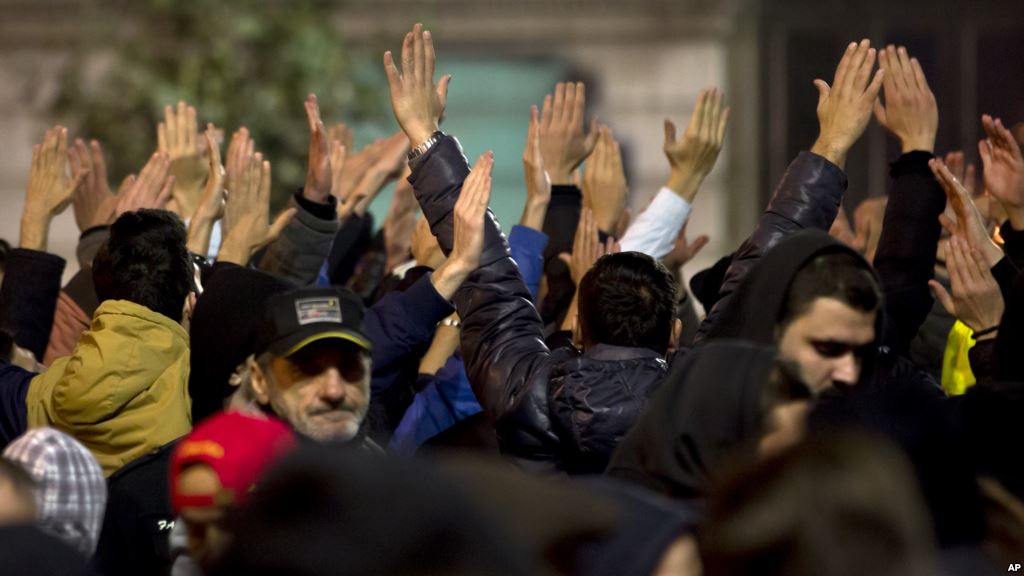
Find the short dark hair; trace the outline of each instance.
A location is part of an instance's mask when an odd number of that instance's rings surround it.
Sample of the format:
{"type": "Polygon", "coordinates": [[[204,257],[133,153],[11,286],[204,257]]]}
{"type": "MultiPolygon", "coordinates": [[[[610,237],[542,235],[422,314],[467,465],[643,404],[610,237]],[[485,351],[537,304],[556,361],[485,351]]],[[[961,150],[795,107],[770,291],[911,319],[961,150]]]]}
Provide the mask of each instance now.
{"type": "Polygon", "coordinates": [[[814,258],[795,274],[789,288],[779,323],[784,326],[807,311],[816,299],[822,297],[833,298],[857,310],[864,312],[875,312],[880,308],[883,298],[879,284],[873,273],[863,262],[853,255],[845,252],[834,252],[820,255],[814,258]]]}
{"type": "Polygon", "coordinates": [[[624,252],[600,257],[579,285],[579,319],[584,339],[590,343],[649,348],[663,354],[667,351],[674,322],[678,288],[674,278],[663,265],[648,255],[637,252],[624,252]]]}
{"type": "Polygon", "coordinates": [[[193,264],[187,248],[187,237],[183,223],[175,214],[162,210],[143,209],[121,215],[110,228],[110,234],[93,260],[93,279],[98,300],[126,300],[146,307],[176,321],[181,321],[185,299],[189,293],[195,290],[193,264]]]}

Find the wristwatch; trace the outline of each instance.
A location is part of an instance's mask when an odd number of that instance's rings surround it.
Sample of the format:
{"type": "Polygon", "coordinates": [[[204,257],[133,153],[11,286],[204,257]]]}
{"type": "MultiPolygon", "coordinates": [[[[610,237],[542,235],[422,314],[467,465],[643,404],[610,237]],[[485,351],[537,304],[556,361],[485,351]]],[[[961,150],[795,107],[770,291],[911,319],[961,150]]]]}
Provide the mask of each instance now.
{"type": "Polygon", "coordinates": [[[407,160],[411,162],[417,158],[427,153],[431,148],[437,144],[444,135],[444,133],[440,131],[435,131],[427,140],[411,150],[408,154],[407,160]]]}

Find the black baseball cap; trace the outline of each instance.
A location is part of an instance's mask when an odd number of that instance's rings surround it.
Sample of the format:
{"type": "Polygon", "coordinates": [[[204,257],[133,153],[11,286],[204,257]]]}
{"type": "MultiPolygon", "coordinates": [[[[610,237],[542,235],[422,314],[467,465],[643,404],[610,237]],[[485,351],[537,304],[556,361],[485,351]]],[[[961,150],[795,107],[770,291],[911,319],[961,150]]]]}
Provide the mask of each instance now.
{"type": "Polygon", "coordinates": [[[288,357],[311,343],[327,339],[339,339],[353,343],[368,351],[373,348],[363,328],[365,308],[361,300],[352,292],[343,288],[303,288],[275,295],[267,301],[265,317],[257,333],[255,351],[257,355],[267,352],[279,357],[288,357]]]}

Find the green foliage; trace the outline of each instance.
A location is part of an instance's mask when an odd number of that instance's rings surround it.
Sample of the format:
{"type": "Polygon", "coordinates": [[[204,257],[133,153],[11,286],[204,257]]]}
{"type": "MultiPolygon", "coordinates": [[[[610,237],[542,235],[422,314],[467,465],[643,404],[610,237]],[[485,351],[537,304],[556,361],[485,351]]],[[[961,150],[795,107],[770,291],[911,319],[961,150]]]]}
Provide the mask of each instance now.
{"type": "Polygon", "coordinates": [[[318,94],[325,120],[364,121],[383,117],[381,82],[373,76],[378,69],[350,58],[331,23],[332,3],[319,0],[290,0],[282,3],[253,0],[138,0],[122,4],[124,12],[111,19],[108,7],[89,20],[104,22],[89,36],[68,67],[52,112],[71,121],[85,137],[98,139],[105,146],[115,187],[125,174],[138,171],[156,147],[156,124],[163,116],[163,106],[184,99],[197,107],[201,128],[208,121],[225,130],[225,141],[238,126],[247,126],[255,139],[257,149],[272,161],[276,206],[304,181],[308,131],[302,104],[309,91],[318,94]]]}

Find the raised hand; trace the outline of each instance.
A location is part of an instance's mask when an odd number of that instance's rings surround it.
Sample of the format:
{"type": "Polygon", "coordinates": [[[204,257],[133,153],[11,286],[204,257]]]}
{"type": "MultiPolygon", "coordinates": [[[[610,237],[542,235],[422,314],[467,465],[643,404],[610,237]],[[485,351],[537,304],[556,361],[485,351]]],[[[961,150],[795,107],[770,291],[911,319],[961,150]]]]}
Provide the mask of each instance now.
{"type": "Polygon", "coordinates": [[[884,72],[883,82],[885,105],[876,99],[873,106],[875,116],[878,122],[900,140],[904,154],[915,150],[929,152],[933,152],[938,123],[938,110],[934,95],[930,89],[922,69],[916,58],[909,57],[906,48],[902,46],[897,48],[891,45],[878,52],[879,66],[884,72]]]}
{"type": "Polygon", "coordinates": [[[584,134],[586,92],[583,82],[556,83],[554,95],[549,94],[545,97],[540,118],[540,143],[543,162],[553,184],[558,185],[571,184],[573,172],[592,152],[597,141],[598,134],[596,117],[591,119],[589,134],[584,134]]]}
{"type": "Polygon", "coordinates": [[[531,114],[526,143],[523,155],[524,174],[527,196],[523,214],[520,221],[521,226],[528,227],[538,231],[542,230],[545,217],[551,198],[551,180],[545,169],[544,160],[541,149],[539,112],[535,104],[531,109],[531,114]]]}
{"type": "Polygon", "coordinates": [[[229,191],[234,187],[235,183],[248,163],[248,159],[254,154],[254,142],[250,137],[249,132],[246,127],[240,127],[233,135],[227,149],[227,153],[225,165],[225,175],[224,186],[229,191]]]}
{"type": "MultiPolygon", "coordinates": [[[[928,281],[935,295],[949,314],[953,315],[975,332],[979,332],[999,325],[1005,308],[1004,301],[1000,289],[989,268],[984,262],[982,255],[971,249],[967,241],[955,234],[947,245],[946,252],[946,266],[949,273],[952,295],[939,283],[934,280],[928,281]]],[[[978,339],[994,338],[997,334],[990,333],[978,339]]]]}
{"type": "Polygon", "coordinates": [[[70,204],[73,195],[84,179],[85,173],[81,168],[73,178],[68,176],[68,162],[67,129],[61,126],[55,126],[45,133],[43,143],[33,146],[32,162],[22,215],[19,246],[23,248],[45,251],[50,222],[53,217],[61,213],[70,204]]]}
{"type": "Polygon", "coordinates": [[[219,147],[216,141],[214,125],[209,124],[204,135],[208,151],[208,169],[204,191],[197,207],[189,223],[188,236],[188,248],[192,253],[204,255],[208,252],[210,239],[214,222],[223,216],[225,199],[224,176],[225,171],[221,163],[219,147]]]}
{"type": "Polygon", "coordinates": [[[308,167],[307,176],[302,196],[311,201],[321,203],[326,203],[332,188],[332,169],[330,159],[330,150],[327,132],[321,119],[317,98],[315,94],[309,94],[304,104],[310,132],[310,140],[308,152],[308,167]]]}
{"type": "Polygon", "coordinates": [[[352,193],[355,198],[352,208],[352,214],[365,215],[373,202],[389,182],[398,176],[406,166],[406,158],[409,153],[409,141],[402,136],[401,132],[395,132],[392,136],[375,143],[374,161],[359,180],[358,185],[352,193]]]}
{"type": "Polygon", "coordinates": [[[608,240],[604,245],[600,241],[597,222],[591,210],[587,208],[582,208],[574,239],[572,254],[561,253],[558,257],[569,267],[570,273],[576,287],[574,296],[561,327],[562,331],[570,331],[578,336],[578,309],[579,287],[583,279],[598,259],[607,254],[620,251],[618,246],[610,236],[608,240]]]}
{"type": "Polygon", "coordinates": [[[73,196],[73,207],[76,223],[82,232],[94,227],[109,224],[113,218],[117,198],[111,191],[109,186],[106,165],[101,146],[96,140],[92,140],[88,146],[80,139],[76,139],[73,147],[68,150],[73,179],[82,174],[82,180],[73,196]]]}
{"type": "Polygon", "coordinates": [[[722,148],[729,116],[729,107],[723,108],[723,95],[715,88],[702,90],[692,112],[688,126],[680,139],[676,137],[677,130],[675,124],[667,117],[664,122],[665,139],[663,148],[670,165],[671,171],[666,186],[685,200],[692,202],[703,180],[712,170],[722,148]]]}
{"type": "Polygon", "coordinates": [[[485,232],[485,218],[492,188],[493,152],[485,152],[478,160],[464,182],[459,197],[454,206],[453,239],[453,247],[447,259],[430,277],[435,288],[442,297],[450,300],[467,276],[478,267],[484,246],[485,232]]]}
{"type": "Polygon", "coordinates": [[[810,151],[822,156],[841,168],[845,165],[846,154],[863,133],[871,116],[874,103],[882,86],[885,70],[877,70],[872,78],[872,72],[876,57],[876,50],[870,47],[870,42],[866,38],[859,43],[851,43],[847,48],[837,67],[832,86],[820,78],[813,81],[819,92],[817,111],[820,129],[818,138],[810,151]]]}
{"type": "Polygon", "coordinates": [[[592,213],[599,229],[612,234],[625,208],[628,191],[620,148],[608,127],[603,125],[598,129],[599,135],[593,152],[585,164],[582,185],[583,203],[592,213]]]}
{"type": "Polygon", "coordinates": [[[571,276],[577,288],[598,259],[606,254],[619,251],[615,248],[614,240],[610,239],[605,243],[601,243],[597,221],[592,211],[587,208],[582,208],[581,213],[574,240],[572,254],[561,253],[558,257],[569,267],[571,276]]]}
{"type": "Polygon", "coordinates": [[[686,237],[687,222],[681,229],[677,237],[676,242],[671,252],[662,258],[662,262],[671,272],[676,273],[699,253],[709,243],[709,237],[706,235],[700,235],[691,242],[686,237]]]}
{"type": "Polygon", "coordinates": [[[988,115],[982,115],[982,122],[987,138],[979,142],[979,149],[984,169],[984,179],[986,191],[998,200],[1006,211],[1012,227],[1016,230],[1024,230],[1024,158],[1014,136],[1003,125],[1000,119],[994,119],[988,115]]]}
{"type": "Polygon", "coordinates": [[[166,153],[170,159],[170,170],[175,179],[173,198],[177,211],[183,218],[192,215],[201,196],[204,179],[207,173],[205,160],[201,155],[196,109],[179,100],[176,109],[169,105],[164,108],[164,121],[158,125],[158,152],[166,153]]]}
{"type": "Polygon", "coordinates": [[[955,178],[963,184],[969,195],[973,198],[977,198],[976,189],[976,169],[974,164],[967,162],[965,165],[965,157],[963,151],[947,152],[944,158],[945,163],[955,178]]]}
{"type": "Polygon", "coordinates": [[[337,200],[339,219],[343,220],[354,212],[356,204],[360,202],[363,198],[357,190],[369,170],[378,160],[383,150],[383,139],[379,139],[373,143],[362,148],[358,152],[336,140],[332,141],[331,159],[332,163],[332,194],[337,200]]]}
{"type": "Polygon", "coordinates": [[[854,211],[854,219],[855,239],[853,245],[856,249],[862,251],[868,261],[873,262],[881,235],[888,198],[884,196],[864,199],[854,211]]]}
{"type": "Polygon", "coordinates": [[[436,60],[431,33],[423,30],[422,24],[417,23],[404,39],[402,49],[402,71],[398,70],[390,50],[384,53],[384,65],[389,85],[393,110],[397,120],[413,148],[425,142],[437,131],[445,106],[451,75],[444,76],[436,85],[433,80],[436,60]]]}
{"type": "Polygon", "coordinates": [[[327,132],[329,142],[338,142],[348,150],[353,150],[354,139],[354,135],[351,129],[343,122],[339,122],[329,127],[327,132]]]}
{"type": "Polygon", "coordinates": [[[937,180],[945,191],[951,213],[939,215],[940,220],[947,231],[967,241],[973,250],[977,250],[982,256],[984,263],[991,269],[1003,256],[1003,252],[988,235],[985,223],[964,186],[952,174],[940,159],[931,159],[929,165],[937,180]]]}
{"type": "Polygon", "coordinates": [[[175,178],[170,172],[171,161],[167,153],[155,153],[143,168],[138,177],[126,182],[119,191],[115,208],[115,219],[124,213],[141,209],[163,209],[171,199],[175,183],[175,178]]]}
{"type": "Polygon", "coordinates": [[[241,266],[246,266],[255,251],[271,242],[279,236],[296,212],[297,208],[290,208],[281,213],[271,225],[269,221],[271,180],[271,162],[263,160],[262,154],[256,153],[247,159],[238,176],[235,188],[230,191],[225,205],[224,224],[224,239],[217,257],[218,261],[231,262],[241,266]]]}

